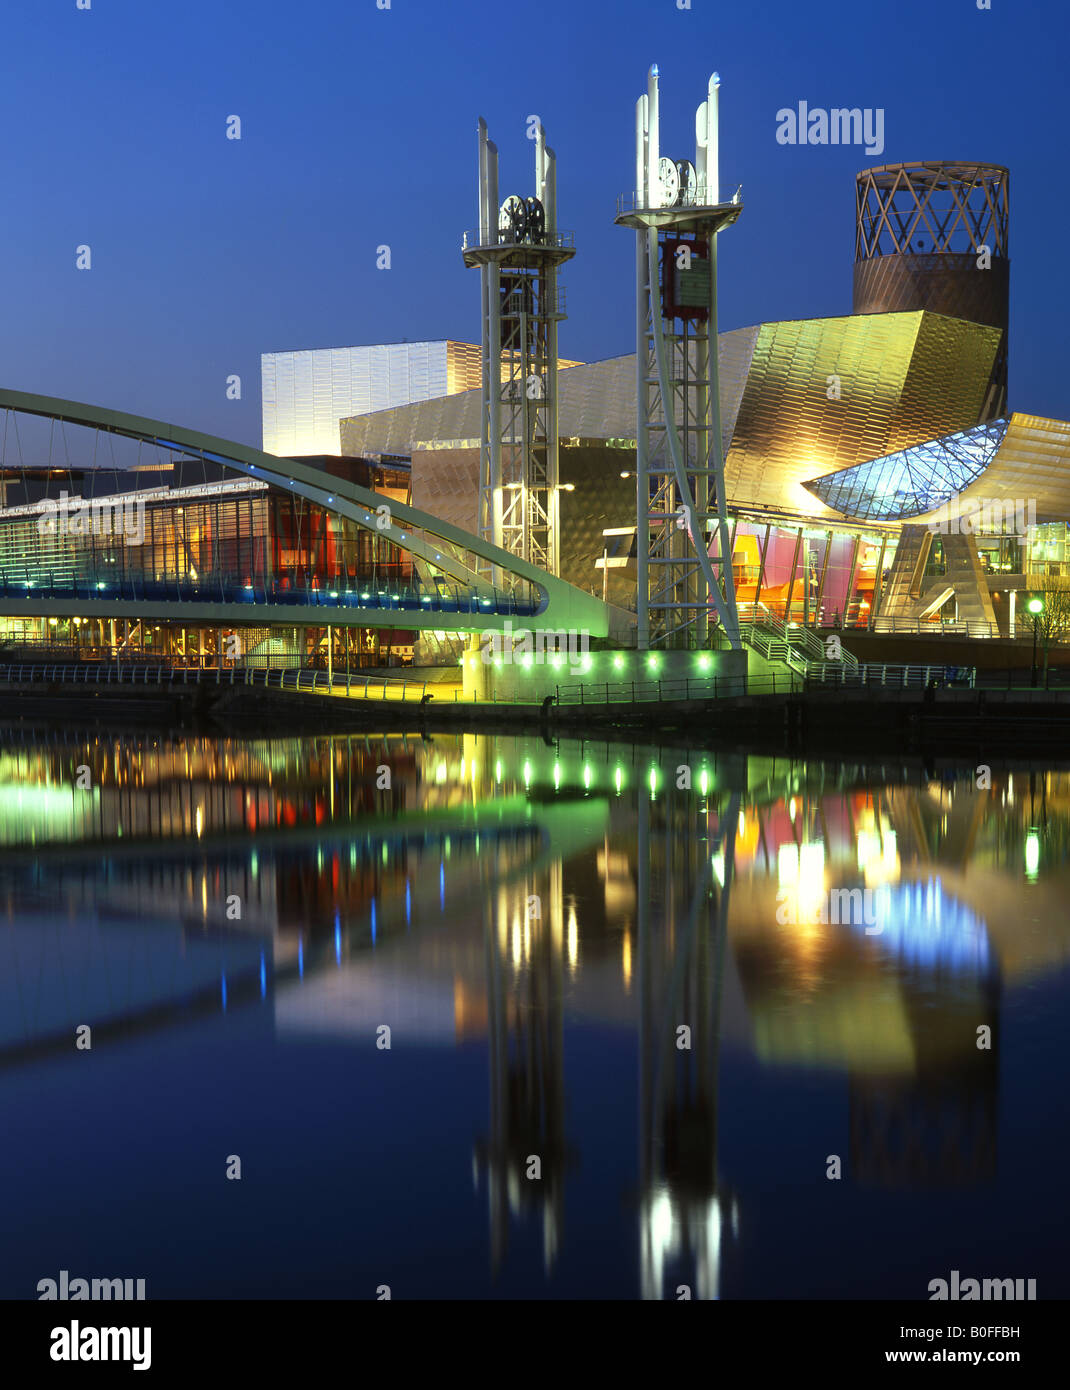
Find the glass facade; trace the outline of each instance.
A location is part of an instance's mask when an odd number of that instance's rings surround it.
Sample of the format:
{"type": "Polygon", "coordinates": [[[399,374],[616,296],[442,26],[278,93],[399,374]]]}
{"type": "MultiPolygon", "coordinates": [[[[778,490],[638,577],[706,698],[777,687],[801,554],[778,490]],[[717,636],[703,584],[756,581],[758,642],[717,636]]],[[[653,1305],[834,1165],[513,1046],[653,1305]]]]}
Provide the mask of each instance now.
{"type": "Polygon", "coordinates": [[[1028,559],[1027,570],[1032,574],[1055,576],[1070,576],[1070,525],[1061,521],[1039,525],[1031,529],[1027,547],[1028,559]]]}
{"type": "Polygon", "coordinates": [[[761,616],[762,609],[783,620],[814,627],[868,627],[884,576],[894,557],[897,541],[894,533],[807,525],[767,524],[741,517],[732,523],[733,568],[738,606],[742,617],[761,616]]]}
{"type": "Polygon", "coordinates": [[[1009,420],[1001,419],[952,434],[846,469],[805,484],[808,489],[831,509],[861,520],[903,520],[928,513],[947,502],[976,480],[991,462],[1005,435],[1009,420]]]}
{"type": "MultiPolygon", "coordinates": [[[[453,582],[446,572],[414,565],[411,554],[383,535],[293,495],[272,491],[264,483],[232,484],[235,495],[196,501],[185,488],[158,500],[139,493],[106,494],[97,510],[72,502],[49,518],[44,514],[13,516],[0,512],[0,595],[147,598],[251,604],[297,604],[325,607],[421,608],[457,612],[483,604],[476,587],[453,582]],[[41,529],[54,522],[55,531],[41,529]]],[[[510,612],[532,612],[532,602],[499,593],[496,601],[510,612]]]]}
{"type": "Polygon", "coordinates": [[[218,456],[197,455],[93,429],[9,413],[0,476],[0,661],[41,654],[100,658],[150,656],[196,665],[390,664],[411,659],[418,630],[432,627],[435,614],[528,617],[539,611],[544,597],[540,585],[503,572],[492,582],[473,553],[412,521],[402,531],[391,520],[390,505],[408,503],[408,471],[355,460],[327,460],[322,491],[329,494],[331,474],[357,482],[383,502],[355,504],[359,520],[303,495],[296,486],[254,477],[218,456]],[[94,615],[93,606],[123,604],[116,617],[94,615]],[[394,626],[389,613],[405,614],[405,626],[394,626]],[[48,462],[12,464],[12,456],[48,462]]]}

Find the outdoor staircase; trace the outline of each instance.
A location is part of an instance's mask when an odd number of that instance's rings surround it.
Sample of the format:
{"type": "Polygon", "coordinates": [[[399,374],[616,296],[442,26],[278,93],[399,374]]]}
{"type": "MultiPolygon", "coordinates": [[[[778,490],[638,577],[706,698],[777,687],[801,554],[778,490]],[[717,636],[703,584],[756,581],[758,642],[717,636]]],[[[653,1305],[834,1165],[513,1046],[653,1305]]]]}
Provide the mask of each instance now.
{"type": "Polygon", "coordinates": [[[781,662],[803,677],[811,676],[830,667],[840,669],[846,674],[856,674],[860,671],[857,658],[841,647],[839,658],[830,658],[825,642],[811,629],[794,624],[787,624],[762,603],[740,605],[740,631],[743,642],[767,660],[781,662]]]}

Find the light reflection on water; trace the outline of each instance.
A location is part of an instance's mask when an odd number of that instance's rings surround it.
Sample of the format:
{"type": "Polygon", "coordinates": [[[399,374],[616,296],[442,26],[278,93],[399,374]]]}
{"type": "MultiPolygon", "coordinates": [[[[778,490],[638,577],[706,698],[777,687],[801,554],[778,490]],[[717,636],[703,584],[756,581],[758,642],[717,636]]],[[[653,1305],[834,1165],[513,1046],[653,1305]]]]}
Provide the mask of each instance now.
{"type": "MultiPolygon", "coordinates": [[[[887,765],[845,767],[632,746],[471,736],[281,739],[126,737],[110,741],[20,729],[0,737],[1,1080],[14,1129],[35,1124],[25,1076],[90,1088],[106,1112],[128,1068],[177,1042],[209,1046],[222,1082],[266,1089],[258,1162],[270,1171],[272,1144],[313,1203],[325,1152],[345,1143],[369,1157],[340,1115],[333,1068],[362,1096],[361,1122],[395,1160],[377,1179],[396,1211],[390,1232],[376,1231],[368,1193],[346,1192],[346,1218],[290,1238],[270,1268],[277,1296],[307,1294],[319,1271],[320,1295],[369,1296],[392,1255],[414,1294],[675,1297],[925,1296],[926,1280],[968,1259],[983,1221],[990,1264],[978,1273],[1058,1277],[1020,1232],[1023,1205],[1051,1200],[1047,1181],[1012,1197],[1000,1173],[1025,1161],[1016,1134],[1052,1131],[1043,1076],[1058,1069],[1070,927],[1065,911],[1070,773],[997,769],[981,791],[972,775],[887,765]],[[70,1046],[74,1028],[85,1023],[120,1074],[99,1075],[70,1046]],[[427,1282],[441,1223],[455,1250],[448,1286],[427,1282]],[[889,1258],[864,1263],[857,1232],[883,1227],[889,1258]],[[287,1116],[309,1107],[316,1140],[303,1150],[287,1116]],[[451,1174],[422,1190],[413,1163],[451,1174]],[[841,1156],[843,1180],[824,1177],[830,1155],[841,1156]],[[334,1243],[349,1229],[346,1273],[334,1243]],[[823,1254],[811,1250],[818,1213],[823,1254]]],[[[169,1258],[162,1240],[152,1270],[156,1296],[256,1296],[264,1257],[236,1258],[224,1289],[206,1271],[169,1258]]],[[[199,1074],[190,1060],[171,1063],[191,1096],[176,1100],[192,1190],[210,1125],[192,1096],[199,1074]]],[[[268,1226],[291,1190],[280,1180],[259,1192],[268,1226]]],[[[28,1296],[42,1271],[11,1273],[0,1294],[28,1296]]],[[[94,1181],[122,1185],[122,1146],[94,1181]]]]}

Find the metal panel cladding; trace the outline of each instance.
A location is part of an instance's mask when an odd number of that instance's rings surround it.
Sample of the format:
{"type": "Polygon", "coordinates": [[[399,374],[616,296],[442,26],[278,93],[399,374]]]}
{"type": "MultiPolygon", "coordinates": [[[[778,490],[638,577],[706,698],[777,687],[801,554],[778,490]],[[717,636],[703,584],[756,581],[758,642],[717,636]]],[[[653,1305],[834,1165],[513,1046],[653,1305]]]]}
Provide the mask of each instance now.
{"type": "Polygon", "coordinates": [[[465,379],[457,369],[458,360],[464,362],[464,348],[478,353],[478,348],[439,340],[262,354],[262,398],[263,450],[282,456],[341,453],[339,423],[342,418],[446,395],[465,379]]]}
{"type": "MultiPolygon", "coordinates": [[[[343,450],[348,454],[410,454],[420,450],[438,450],[479,445],[481,399],[477,369],[475,392],[342,421],[343,450]]],[[[573,364],[559,358],[559,433],[562,441],[574,444],[581,440],[627,441],[634,450],[636,423],[635,354],[587,364],[573,364]]],[[[755,326],[723,333],[718,338],[724,448],[728,447],[759,331],[755,326]]]]}
{"type": "Polygon", "coordinates": [[[727,460],[726,483],[729,503],[813,514],[815,499],[802,484],[829,473],[977,424],[1000,337],[998,329],[919,312],[769,323],[761,326],[727,460]]]}

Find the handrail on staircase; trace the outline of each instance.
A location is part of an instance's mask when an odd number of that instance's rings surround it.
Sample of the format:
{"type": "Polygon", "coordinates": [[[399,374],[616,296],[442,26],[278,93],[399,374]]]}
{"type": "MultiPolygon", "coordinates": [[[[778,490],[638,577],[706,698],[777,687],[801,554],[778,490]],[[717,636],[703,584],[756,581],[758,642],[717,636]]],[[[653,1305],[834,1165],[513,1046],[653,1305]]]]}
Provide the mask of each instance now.
{"type": "Polygon", "coordinates": [[[860,669],[857,657],[841,648],[838,657],[829,657],[826,645],[810,628],[788,623],[762,603],[753,603],[743,607],[744,613],[749,606],[751,616],[740,623],[741,635],[744,641],[767,659],[781,660],[793,670],[809,676],[812,665],[820,669],[831,664],[855,674],[860,669]],[[795,653],[794,659],[785,653],[795,653]]]}

